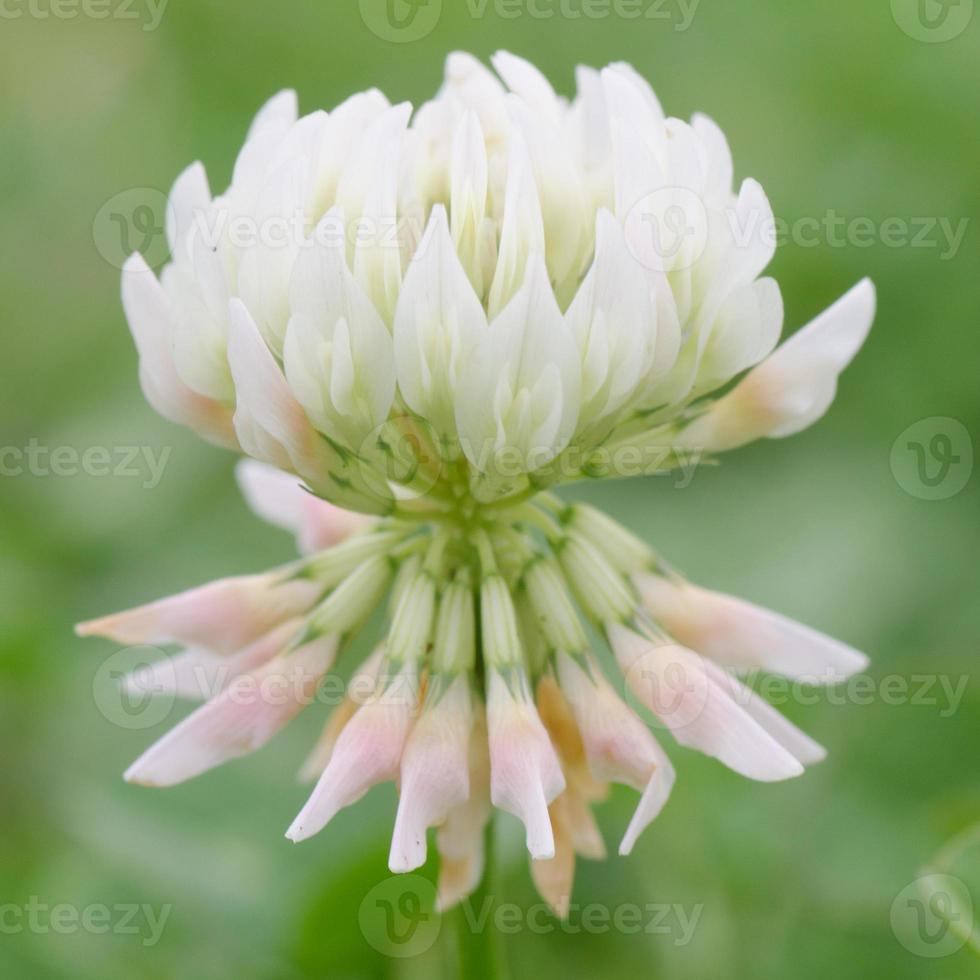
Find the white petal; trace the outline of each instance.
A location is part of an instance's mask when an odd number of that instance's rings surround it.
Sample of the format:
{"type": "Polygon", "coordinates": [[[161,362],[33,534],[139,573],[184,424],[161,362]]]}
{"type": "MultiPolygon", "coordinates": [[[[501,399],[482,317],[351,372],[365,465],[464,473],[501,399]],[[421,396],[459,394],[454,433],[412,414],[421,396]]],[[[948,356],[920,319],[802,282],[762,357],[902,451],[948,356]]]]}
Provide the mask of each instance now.
{"type": "MultiPolygon", "coordinates": [[[[266,434],[274,446],[281,447],[293,469],[316,489],[323,485],[327,475],[327,459],[326,450],[292,392],[248,312],[239,299],[230,303],[231,323],[228,354],[237,394],[235,425],[243,441],[251,436],[254,442],[254,428],[266,434]]],[[[265,461],[284,469],[282,455],[255,454],[265,461]]]]}
{"type": "Polygon", "coordinates": [[[201,162],[195,162],[186,168],[176,179],[168,197],[166,217],[166,232],[171,254],[176,262],[189,263],[190,259],[188,240],[195,222],[205,216],[212,199],[205,170],[201,162]]]}
{"type": "Polygon", "coordinates": [[[464,451],[477,468],[485,472],[498,464],[512,468],[516,459],[526,471],[541,467],[565,447],[571,438],[579,412],[581,371],[573,337],[559,310],[540,258],[531,256],[524,284],[472,351],[456,398],[456,419],[464,451]]]}
{"type": "Polygon", "coordinates": [[[582,410],[579,424],[594,423],[622,408],[637,392],[638,387],[651,370],[657,342],[657,321],[647,276],[628,250],[620,226],[608,211],[602,210],[596,218],[596,254],[594,263],[566,313],[566,321],[576,339],[583,366],[582,410]]]}
{"type": "Polygon", "coordinates": [[[408,269],[398,302],[394,327],[394,351],[400,390],[410,408],[433,424],[440,434],[455,435],[454,400],[462,369],[473,347],[486,331],[487,323],[483,309],[456,254],[443,206],[436,206],[433,210],[425,235],[408,269]]]}
{"type": "Polygon", "coordinates": [[[387,417],[396,390],[392,339],[377,311],[345,264],[343,244],[344,222],[337,208],[326,215],[319,224],[311,246],[304,249],[297,260],[292,279],[290,304],[293,315],[288,326],[284,354],[285,372],[291,389],[316,426],[328,435],[356,451],[387,417]]]}
{"type": "Polygon", "coordinates": [[[510,138],[505,199],[497,262],[488,297],[488,316],[494,320],[519,289],[524,279],[530,257],[535,254],[541,256],[545,254],[544,227],[538,193],[533,174],[533,168],[525,140],[518,131],[514,131],[510,138]]]}
{"type": "Polygon", "coordinates": [[[174,363],[170,337],[172,315],[168,298],[156,277],[139,254],[134,254],[124,264],[122,279],[122,299],[125,312],[139,355],[139,373],[141,386],[148,401],[159,414],[170,420],[189,427],[216,444],[237,450],[238,444],[231,421],[231,411],[218,401],[202,396],[187,386],[177,373],[174,363]]]}
{"type": "Polygon", "coordinates": [[[734,448],[761,437],[784,437],[804,429],[822,416],[833,401],[839,375],[850,362],[867,337],[875,311],[875,293],[871,281],[864,279],[809,324],[795,334],[753,370],[730,392],[684,429],[675,440],[680,446],[716,451],[734,448]]]}

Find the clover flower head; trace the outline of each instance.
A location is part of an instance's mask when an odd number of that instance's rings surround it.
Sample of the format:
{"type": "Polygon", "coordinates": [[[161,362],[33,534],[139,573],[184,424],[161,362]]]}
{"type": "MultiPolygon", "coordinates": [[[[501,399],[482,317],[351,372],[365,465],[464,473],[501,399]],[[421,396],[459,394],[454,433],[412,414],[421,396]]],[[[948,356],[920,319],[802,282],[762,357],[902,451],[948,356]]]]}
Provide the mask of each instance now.
{"type": "Polygon", "coordinates": [[[302,771],[316,786],[287,833],[294,842],[309,837],[381,781],[399,784],[389,867],[399,873],[424,864],[431,827],[441,859],[440,902],[447,907],[471,892],[482,875],[484,831],[495,805],[523,822],[535,883],[559,914],[568,906],[575,856],[601,858],[605,846],[590,809],[614,781],[636,788],[641,800],[619,848],[625,854],[667,801],[676,773],[645,718],[750,779],[773,781],[797,776],[824,751],[738,679],[754,669],[826,683],[862,669],[865,657],[841,643],[746,602],[689,584],[628,529],[598,510],[554,495],[562,482],[659,472],[763,438],[792,435],[820,418],[872,324],[875,291],[866,279],[778,348],[784,312],[778,285],[762,274],[773,254],[772,213],[760,185],[749,178],[736,188],[726,137],[708,117],[667,118],[648,83],[626,64],[576,71],[577,95],[565,101],[533,65],[505,52],[493,57],[493,70],[456,52],[435,98],[415,110],[371,90],[300,118],[292,91],[272,97],[253,121],[226,192],[213,197],[202,164],[187,167],[172,186],[166,223],[172,257],[158,278],[136,254],[124,266],[121,289],[146,397],[161,415],[245,456],[237,471],[247,500],[259,515],[296,535],[302,559],[269,572],[226,579],[78,627],[123,643],[174,645],[177,652],[124,680],[127,687],[201,698],[205,702],[129,767],[127,780],[170,786],[262,746],[302,709],[377,608],[387,604],[387,633],[353,675],[302,771]],[[590,624],[615,656],[591,648],[590,624]]]}

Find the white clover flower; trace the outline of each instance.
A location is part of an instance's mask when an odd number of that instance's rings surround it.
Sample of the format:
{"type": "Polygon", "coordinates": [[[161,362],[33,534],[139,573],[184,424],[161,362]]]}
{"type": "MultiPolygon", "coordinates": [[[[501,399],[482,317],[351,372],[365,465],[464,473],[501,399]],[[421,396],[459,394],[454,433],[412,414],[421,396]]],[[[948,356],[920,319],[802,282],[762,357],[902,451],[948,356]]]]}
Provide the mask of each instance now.
{"type": "Polygon", "coordinates": [[[562,503],[548,488],[581,478],[669,470],[688,453],[712,453],[797,432],[824,414],[874,318],[874,288],[865,280],[778,349],[784,309],[777,283],[761,276],[774,251],[771,209],[758,182],[735,185],[727,140],[709,118],[668,119],[648,84],[626,64],[577,71],[578,95],[566,102],[530,63],[501,52],[490,70],[466,54],[451,54],[440,93],[416,111],[373,90],[299,119],[295,94],[280,92],[257,114],[224,194],[212,198],[203,166],[195,162],[173,184],[167,226],[172,258],[158,279],[137,254],[123,268],[122,299],[138,351],[142,389],[160,414],[250,458],[239,466],[241,488],[257,514],[296,535],[302,560],[271,572],[223,580],[77,628],[124,643],[174,645],[177,652],[123,680],[130,691],[163,691],[205,702],[126,771],[130,781],[170,786],[262,745],[309,703],[339,654],[388,594],[388,637],[357,671],[302,771],[317,786],[287,833],[296,842],[314,833],[378,782],[397,780],[400,796],[390,854],[391,870],[410,871],[425,862],[430,827],[441,859],[440,904],[445,908],[472,892],[484,869],[483,835],[494,804],[524,822],[535,883],[559,914],[568,907],[576,855],[599,858],[606,850],[590,808],[618,780],[643,794],[619,850],[625,854],[667,801],[676,773],[664,750],[629,702],[643,704],[675,738],[754,780],[796,777],[824,751],[736,678],[757,668],[817,684],[837,681],[864,667],[863,655],[798,623],[684,581],[623,526],[588,506],[562,503]],[[608,675],[590,647],[587,622],[609,641],[620,671],[608,675]]]}

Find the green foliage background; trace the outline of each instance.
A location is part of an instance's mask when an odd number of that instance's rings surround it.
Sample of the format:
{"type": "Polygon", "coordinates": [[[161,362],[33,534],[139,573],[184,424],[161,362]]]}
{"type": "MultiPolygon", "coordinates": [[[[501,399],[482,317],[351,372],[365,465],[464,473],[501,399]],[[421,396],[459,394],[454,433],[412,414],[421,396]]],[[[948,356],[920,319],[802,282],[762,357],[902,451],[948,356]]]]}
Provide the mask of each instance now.
{"type": "MultiPolygon", "coordinates": [[[[951,499],[928,502],[907,493],[889,468],[892,446],[906,427],[923,418],[951,416],[980,438],[977,126],[980,17],[949,43],[925,44],[899,30],[887,0],[811,3],[703,0],[685,32],[661,19],[501,17],[494,7],[446,1],[434,31],[413,43],[391,43],[369,31],[355,3],[171,0],[154,32],[137,20],[22,16],[0,20],[0,190],[4,245],[0,281],[3,446],[173,446],[163,481],[152,491],[127,478],[0,477],[0,903],[172,904],[161,943],[145,949],[137,936],[0,932],[0,973],[6,979],[405,977],[439,972],[452,945],[445,939],[417,960],[390,960],[375,952],[358,929],[358,904],[383,879],[395,790],[381,787],[308,844],[293,847],[281,835],[306,795],[293,776],[327,709],[309,711],[262,753],[170,791],[125,786],[118,774],[186,708],[151,729],[126,731],[110,723],[97,708],[92,686],[113,646],[73,638],[72,622],[227,574],[262,568],[291,556],[291,542],[251,517],[234,488],[231,458],[157,418],[139,394],[135,357],[118,301],[118,271],[96,249],[92,221],[105,202],[127,187],[166,188],[187,161],[203,159],[216,189],[223,187],[251,114],[275,89],[293,85],[305,112],[372,85],[417,104],[436,89],[446,52],[460,47],[485,57],[501,46],[531,58],[568,94],[575,64],[627,59],[651,80],[671,115],[706,111],[727,130],[740,176],[760,178],[778,214],[790,221],[835,210],[848,218],[970,218],[963,242],[952,258],[937,247],[783,245],[770,269],[783,285],[789,331],[804,323],[865,273],[880,292],[877,323],[824,422],[795,439],[750,447],[677,489],[668,478],[571,488],[567,493],[599,502],[640,532],[696,581],[766,603],[870,652],[872,677],[937,675],[968,680],[955,713],[938,704],[792,704],[784,710],[830,749],[830,760],[789,784],[766,786],[742,781],[713,762],[670,746],[680,774],[673,799],[630,858],[580,864],[574,902],[704,904],[692,942],[679,947],[675,936],[521,932],[504,940],[513,975],[640,975],[685,980],[859,980],[976,977],[978,960],[968,949],[939,961],[911,955],[889,926],[892,901],[946,841],[980,818],[977,749],[980,732],[980,478],[951,499]]],[[[493,898],[527,907],[536,902],[514,825],[502,825],[493,898]]],[[[633,794],[618,791],[599,813],[612,852],[629,816],[633,794]]],[[[980,915],[980,874],[970,880],[980,915]]]]}

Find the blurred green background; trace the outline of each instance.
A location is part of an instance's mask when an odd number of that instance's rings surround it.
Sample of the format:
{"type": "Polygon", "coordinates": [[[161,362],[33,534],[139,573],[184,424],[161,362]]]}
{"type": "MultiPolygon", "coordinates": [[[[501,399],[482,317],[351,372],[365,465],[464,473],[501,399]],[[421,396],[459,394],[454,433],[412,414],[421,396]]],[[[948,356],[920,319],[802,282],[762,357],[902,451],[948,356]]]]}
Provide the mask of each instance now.
{"type": "MultiPolygon", "coordinates": [[[[106,202],[127,188],[166,188],[189,160],[204,160],[216,190],[224,186],[251,114],[277,88],[295,86],[305,112],[372,85],[417,104],[437,89],[446,52],[460,47],[485,57],[501,46],[532,59],[568,95],[574,64],[629,60],[654,84],[669,114],[710,113],[729,134],[739,177],[756,176],[786,221],[837,213],[880,229],[887,218],[909,221],[920,242],[898,245],[884,234],[783,244],[770,270],[782,284],[791,331],[867,273],[879,287],[878,322],[824,422],[799,437],[737,452],[681,490],[668,478],[571,488],[632,525],[697,582],[750,597],[842,638],[872,655],[873,695],[835,706],[827,695],[783,709],[830,749],[830,760],[787,785],[755,785],[692,753],[669,746],[680,773],[672,801],[629,858],[579,864],[574,903],[677,905],[702,912],[688,944],[673,913],[663,934],[514,933],[504,943],[514,976],[547,970],[571,978],[617,973],[687,980],[972,978],[980,962],[969,949],[931,960],[901,895],[944,844],[980,819],[977,764],[980,729],[980,481],[964,449],[980,435],[980,329],[978,131],[980,16],[940,43],[919,23],[913,2],[702,3],[642,3],[650,16],[628,19],[632,6],[560,4],[459,3],[428,1],[406,33],[386,40],[381,3],[169,1],[155,30],[144,0],[67,3],[72,18],[10,0],[0,21],[0,152],[3,447],[173,447],[158,487],[130,477],[3,475],[0,508],[0,976],[19,978],[280,978],[438,975],[452,956],[452,922],[429,953],[400,961],[377,953],[357,924],[364,895],[384,879],[395,790],[383,786],[301,848],[281,836],[307,794],[293,776],[327,709],[311,709],[263,752],[170,791],[124,785],[119,773],[186,708],[152,726],[125,730],[100,711],[113,646],[72,637],[73,622],[231,573],[259,569],[292,556],[292,542],[249,515],[232,482],[233,459],[155,416],[138,391],[135,356],[118,301],[118,274],[96,219],[106,202]],[[171,908],[158,944],[136,935],[15,927],[30,900],[76,908],[132,902],[171,908]],[[958,457],[936,490],[919,480],[904,430],[923,419],[915,440],[951,433],[958,457]],[[970,221],[957,248],[913,219],[970,221]],[[921,676],[964,685],[958,704],[921,676]],[[888,677],[903,679],[918,696],[886,695],[888,677]]],[[[494,899],[528,908],[536,902],[514,823],[501,825],[494,899]]],[[[600,823],[613,853],[635,800],[623,790],[600,808],[600,823]]],[[[980,905],[980,862],[967,850],[952,862],[980,905]]]]}

